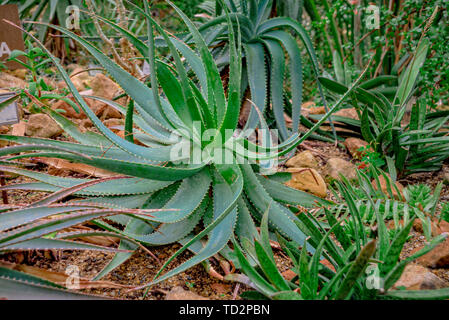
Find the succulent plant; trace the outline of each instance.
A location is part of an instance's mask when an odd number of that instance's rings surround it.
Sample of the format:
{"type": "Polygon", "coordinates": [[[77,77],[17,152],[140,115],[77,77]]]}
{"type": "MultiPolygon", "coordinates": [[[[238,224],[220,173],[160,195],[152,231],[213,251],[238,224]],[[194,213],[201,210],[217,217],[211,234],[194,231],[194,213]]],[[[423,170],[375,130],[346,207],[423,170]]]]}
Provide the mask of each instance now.
{"type": "MultiPolygon", "coordinates": [[[[249,87],[252,99],[262,112],[268,112],[274,120],[274,126],[278,129],[281,141],[286,139],[293,133],[298,133],[301,116],[301,111],[303,87],[303,65],[302,49],[295,37],[299,38],[304,46],[310,61],[314,75],[317,79],[320,72],[318,61],[312,43],[304,27],[298,21],[286,15],[287,8],[291,9],[290,14],[296,16],[302,8],[302,4],[296,1],[250,0],[226,1],[226,6],[217,0],[214,9],[208,12],[212,15],[210,19],[199,26],[199,30],[212,50],[213,56],[221,69],[230,65],[230,45],[223,8],[227,8],[234,23],[240,27],[242,37],[241,46],[244,57],[242,69],[242,96],[249,87]],[[292,119],[291,130],[287,126],[284,113],[290,115],[292,119]],[[272,17],[272,13],[279,9],[279,16],[272,17]],[[284,82],[289,84],[289,90],[284,86],[284,82]]],[[[246,128],[254,128],[259,124],[256,110],[250,110],[246,124],[246,128]]],[[[321,88],[321,84],[317,81],[323,104],[327,110],[327,105],[321,88]]],[[[191,35],[185,35],[181,37],[187,42],[191,41],[191,35]]]]}
{"type": "MultiPolygon", "coordinates": [[[[32,178],[38,182],[9,186],[8,189],[23,189],[53,192],[93,180],[58,177],[14,167],[15,160],[33,157],[59,158],[90,165],[126,176],[120,180],[100,182],[73,193],[86,199],[71,202],[74,212],[87,205],[98,205],[120,209],[164,209],[147,215],[118,215],[92,218],[93,223],[108,231],[149,246],[180,242],[184,245],[164,265],[151,284],[162,281],[199,263],[218,253],[238,263],[228,245],[229,239],[252,238],[256,235],[256,223],[268,209],[270,227],[289,239],[303,243],[307,235],[296,227],[297,216],[289,209],[288,205],[309,207],[330,202],[285,186],[276,174],[270,175],[273,161],[285,155],[306,139],[335,111],[352,91],[351,88],[314,127],[304,135],[294,134],[279,145],[274,145],[263,117],[259,118],[262,144],[248,142],[246,131],[236,131],[241,101],[241,70],[240,31],[234,32],[231,23],[232,15],[226,14],[230,40],[230,78],[226,92],[216,64],[203,38],[195,26],[177,7],[173,5],[191,32],[195,45],[194,49],[165,32],[152,18],[147,7],[142,11],[148,22],[148,45],[113,22],[107,22],[126,37],[148,61],[150,66],[150,87],[128,73],[92,44],[76,34],[57,26],[51,26],[79,43],[107,70],[133,102],[126,108],[112,101],[96,97],[126,115],[126,139],[115,134],[99,120],[76,89],[64,69],[52,55],[47,51],[79,106],[100,132],[81,133],[76,125],[61,115],[47,108],[47,112],[77,143],[36,138],[1,135],[0,139],[19,144],[0,150],[3,171],[12,172],[32,178]],[[155,58],[154,28],[158,31],[168,45],[172,61],[155,58]],[[191,259],[160,277],[162,270],[187,248],[196,253],[191,259]],[[187,70],[192,70],[199,86],[188,75],[187,70]],[[203,247],[200,240],[207,236],[208,240],[203,247]],[[134,144],[130,136],[139,140],[141,144],[134,144]],[[193,231],[197,225],[202,225],[201,231],[193,231]],[[180,51],[189,67],[184,64],[179,53],[180,51]]],[[[96,278],[100,278],[128,259],[132,253],[120,251],[96,278]]],[[[122,241],[119,248],[132,251],[138,249],[138,244],[122,241]]],[[[313,246],[307,248],[313,252],[313,246]]]]}

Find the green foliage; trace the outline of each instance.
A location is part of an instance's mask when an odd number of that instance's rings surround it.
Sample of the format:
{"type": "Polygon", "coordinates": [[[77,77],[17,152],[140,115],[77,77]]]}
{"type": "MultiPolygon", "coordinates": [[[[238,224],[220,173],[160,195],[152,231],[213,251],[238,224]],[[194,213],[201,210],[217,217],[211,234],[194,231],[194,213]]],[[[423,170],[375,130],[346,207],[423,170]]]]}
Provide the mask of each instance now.
{"type": "MultiPolygon", "coordinates": [[[[100,205],[125,210],[136,209],[165,209],[137,217],[121,214],[104,219],[100,216],[89,219],[101,228],[149,246],[180,242],[183,246],[164,265],[149,285],[160,282],[197,264],[220,252],[227,258],[234,259],[227,246],[229,239],[252,238],[256,233],[256,222],[268,209],[270,227],[289,239],[302,243],[307,236],[294,225],[298,218],[285,206],[290,203],[310,207],[327,201],[288,187],[270,177],[271,160],[281,158],[310,136],[341,104],[352,91],[351,88],[313,128],[300,138],[296,133],[274,149],[270,137],[266,137],[260,146],[247,141],[246,132],[228,137],[225,130],[234,131],[237,127],[241,97],[241,63],[240,30],[232,28],[231,17],[224,8],[230,40],[229,77],[227,88],[223,86],[217,66],[198,29],[177,7],[173,6],[190,30],[196,51],[163,30],[152,18],[148,8],[135,7],[148,21],[148,45],[129,32],[111,21],[106,22],[130,41],[150,63],[150,88],[121,68],[94,45],[72,32],[58,26],[52,27],[82,45],[113,77],[133,102],[134,113],[114,102],[99,97],[89,97],[106,103],[127,116],[127,127],[145,146],[135,144],[114,134],[96,116],[83,99],[58,61],[42,44],[37,42],[56,66],[80,107],[100,132],[81,133],[75,124],[49,108],[45,110],[77,143],[43,139],[2,135],[1,139],[19,144],[2,150],[0,155],[10,155],[5,158],[6,165],[17,159],[39,156],[64,159],[105,169],[129,177],[119,183],[106,183],[100,186],[92,186],[76,193],[86,199],[73,203],[73,206],[100,205]],[[156,59],[154,29],[158,31],[168,46],[172,60],[156,59]],[[194,257],[161,276],[167,265],[187,248],[195,253],[194,257]],[[188,143],[187,153],[179,154],[179,142],[188,143]],[[208,139],[201,139],[202,131],[212,132],[208,139]],[[197,233],[193,233],[200,221],[204,227],[197,233]],[[219,158],[224,155],[232,161],[223,163],[219,158]],[[200,240],[207,236],[208,240],[203,247],[200,240]],[[202,157],[196,162],[198,150],[202,157]],[[182,63],[180,52],[188,66],[182,63]]],[[[56,177],[14,167],[4,167],[2,171],[18,173],[38,181],[8,188],[52,192],[93,180],[56,177]]],[[[133,253],[120,252],[97,277],[102,277],[128,259],[133,253]]],[[[119,248],[134,251],[138,245],[122,242],[119,248]]],[[[262,130],[267,128],[262,116],[259,120],[262,130]]],[[[78,208],[73,207],[74,214],[79,214],[78,208]]]]}
{"type": "Polygon", "coordinates": [[[449,202],[445,202],[444,204],[443,202],[441,214],[441,218],[447,222],[449,222],[449,202]]]}
{"type": "Polygon", "coordinates": [[[324,66],[334,64],[333,58],[336,53],[341,64],[345,64],[350,71],[350,75],[354,77],[375,51],[375,59],[369,73],[372,78],[379,76],[397,76],[404,70],[404,66],[410,61],[411,53],[418,43],[427,20],[432,16],[435,7],[440,7],[439,12],[428,32],[428,36],[432,44],[432,54],[422,67],[421,76],[418,82],[418,89],[425,99],[427,105],[434,106],[440,103],[448,105],[448,68],[447,49],[445,45],[448,41],[448,2],[443,0],[413,0],[382,2],[359,1],[350,3],[344,0],[328,1],[304,0],[304,8],[312,21],[310,33],[315,41],[320,44],[320,58],[324,66]],[[376,10],[378,10],[379,26],[373,25],[376,21],[376,10]]]}
{"type": "MultiPolygon", "coordinates": [[[[267,298],[295,300],[330,300],[351,299],[355,300],[399,298],[426,299],[430,297],[437,299],[445,299],[448,293],[447,289],[406,292],[393,288],[394,283],[398,280],[407,264],[436,247],[440,243],[445,240],[445,235],[432,239],[426,247],[406,259],[399,260],[400,254],[412,228],[415,213],[404,205],[399,210],[396,202],[382,198],[377,199],[377,195],[366,176],[359,173],[359,183],[365,199],[360,200],[352,185],[346,181],[337,183],[339,192],[342,196],[343,204],[349,214],[346,219],[334,214],[333,209],[322,208],[326,218],[326,222],[318,222],[311,213],[300,213],[300,222],[296,222],[298,228],[311,236],[302,245],[294,241],[288,241],[278,234],[278,239],[284,252],[290,257],[294,265],[292,269],[297,275],[290,281],[286,281],[277,269],[269,241],[267,219],[269,213],[265,213],[261,226],[261,233],[252,241],[248,240],[244,242],[244,250],[236,243],[234,243],[236,254],[245,276],[227,276],[228,280],[240,281],[248,285],[267,298]],[[398,227],[396,233],[388,233],[385,222],[387,210],[396,214],[400,211],[405,223],[398,227]],[[376,233],[367,228],[366,212],[367,207],[376,222],[376,233]],[[306,244],[310,244],[317,250],[311,255],[307,254],[306,244]],[[320,262],[324,257],[332,266],[334,271],[320,262]],[[352,222],[352,228],[341,227],[343,220],[345,226],[352,222]],[[248,263],[251,259],[255,260],[255,266],[248,263]],[[387,209],[387,202],[390,201],[391,208],[387,209]]],[[[254,297],[255,293],[247,293],[242,296],[254,297]]],[[[341,205],[333,207],[341,211],[341,205]]]]}
{"type": "Polygon", "coordinates": [[[359,152],[363,155],[361,160],[363,164],[363,166],[372,166],[378,168],[382,168],[386,163],[385,161],[380,154],[374,151],[373,152],[371,148],[368,144],[366,147],[362,147],[357,150],[359,152]]]}
{"type": "MultiPolygon", "coordinates": [[[[434,171],[440,169],[444,160],[449,157],[448,140],[445,130],[449,116],[449,112],[429,112],[424,100],[419,98],[415,103],[412,99],[415,93],[418,75],[425,61],[430,44],[423,31],[421,39],[409,64],[398,80],[398,86],[394,92],[393,98],[388,99],[384,93],[375,88],[392,79],[388,77],[381,77],[367,81],[355,89],[352,102],[360,116],[360,122],[356,123],[350,122],[352,126],[360,126],[360,130],[364,139],[371,144],[375,151],[385,157],[393,159],[396,168],[400,174],[404,174],[425,171],[434,171]],[[411,110],[409,117],[407,110],[411,110]]],[[[340,78],[339,82],[324,77],[319,80],[329,89],[338,94],[343,94],[347,89],[340,78]]],[[[427,21],[427,25],[424,31],[428,30],[438,11],[437,7],[432,17],[427,21]]]]}
{"type": "MultiPolygon", "coordinates": [[[[233,0],[226,2],[226,6],[234,23],[241,31],[241,44],[244,57],[242,69],[242,96],[249,87],[251,94],[251,100],[262,113],[270,113],[269,106],[271,105],[273,118],[282,141],[291,136],[284,117],[284,111],[292,116],[292,130],[294,134],[299,131],[303,90],[303,62],[301,50],[296,40],[291,34],[297,35],[304,45],[311,62],[313,73],[317,78],[320,72],[317,58],[311,41],[303,26],[296,20],[285,16],[286,10],[293,6],[299,11],[301,7],[293,2],[282,2],[270,0],[237,1],[233,0]],[[284,88],[284,82],[289,84],[291,89],[291,103],[285,98],[290,95],[284,88]],[[278,16],[272,17],[272,13],[279,9],[278,16]]],[[[208,45],[212,47],[212,53],[220,68],[229,67],[229,44],[227,28],[222,25],[226,20],[218,0],[213,8],[211,2],[207,7],[213,17],[198,28],[206,40],[208,45]]],[[[251,110],[246,125],[246,129],[254,129],[259,122],[256,110],[251,110]]],[[[323,95],[321,95],[324,104],[326,105],[323,95]]],[[[189,41],[188,35],[184,40],[189,41]]],[[[321,94],[321,88],[318,82],[321,94]]]]}
{"type": "Polygon", "coordinates": [[[52,92],[55,89],[48,86],[41,74],[46,70],[51,60],[45,52],[38,47],[34,47],[30,41],[26,41],[27,52],[19,50],[13,50],[10,55],[7,61],[14,61],[23,67],[28,70],[29,74],[27,83],[28,87],[24,89],[20,89],[15,97],[16,98],[20,97],[23,104],[29,106],[29,112],[36,113],[42,112],[41,105],[47,100],[63,100],[73,107],[76,112],[79,112],[79,109],[75,103],[71,100],[62,95],[53,93],[52,92]]]}

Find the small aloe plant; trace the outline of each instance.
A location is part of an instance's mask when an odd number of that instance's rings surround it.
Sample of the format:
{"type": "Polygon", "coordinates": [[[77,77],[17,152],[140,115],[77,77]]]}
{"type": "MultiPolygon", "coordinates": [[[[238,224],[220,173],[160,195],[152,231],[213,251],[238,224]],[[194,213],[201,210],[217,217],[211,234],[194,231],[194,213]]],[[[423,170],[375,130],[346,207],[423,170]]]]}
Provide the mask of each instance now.
{"type": "Polygon", "coordinates": [[[351,299],[355,300],[378,299],[447,299],[449,295],[449,288],[434,290],[401,290],[393,287],[401,276],[407,264],[427,253],[446,240],[447,235],[441,235],[431,239],[425,247],[407,258],[400,260],[400,255],[412,229],[416,210],[402,206],[398,211],[398,203],[387,204],[389,200],[376,200],[377,194],[366,177],[360,172],[359,181],[365,199],[359,200],[359,194],[355,194],[352,185],[348,181],[336,182],[344,203],[323,208],[326,220],[321,222],[317,217],[322,211],[313,213],[305,212],[298,216],[303,223],[295,222],[299,229],[311,236],[303,243],[288,241],[278,234],[278,241],[283,251],[287,253],[293,263],[292,271],[297,275],[290,280],[286,280],[277,268],[271,247],[266,213],[263,218],[260,233],[253,239],[240,239],[241,245],[234,243],[235,250],[244,275],[233,274],[225,276],[227,280],[241,282],[256,290],[244,292],[243,297],[255,299],[310,300],[332,300],[351,299]],[[389,235],[384,219],[388,213],[397,214],[400,210],[403,215],[405,223],[393,235],[389,235]],[[365,228],[367,214],[372,215],[377,223],[377,234],[372,232],[370,228],[365,228]],[[305,243],[310,243],[316,250],[311,256],[307,251],[305,243]],[[349,213],[342,227],[344,216],[340,218],[334,212],[349,213]],[[344,228],[349,222],[353,224],[353,228],[344,228]],[[328,263],[321,263],[324,258],[328,263]]]}
{"type": "MultiPolygon", "coordinates": [[[[226,14],[230,41],[230,75],[227,93],[223,86],[217,66],[204,40],[195,26],[175,5],[171,4],[185,22],[193,37],[195,50],[165,32],[151,17],[147,3],[144,10],[138,8],[147,19],[148,29],[148,45],[113,22],[102,19],[124,35],[150,63],[150,87],[128,73],[92,44],[76,34],[57,26],[51,26],[81,44],[113,77],[132,101],[127,109],[114,102],[96,97],[126,115],[125,138],[118,137],[104,125],[89,108],[63,68],[51,54],[47,52],[59,71],[80,107],[100,132],[79,132],[76,125],[51,109],[46,110],[77,143],[7,135],[0,136],[2,140],[13,142],[19,145],[0,150],[0,156],[4,156],[2,170],[30,177],[38,182],[15,185],[8,188],[53,192],[92,180],[56,177],[12,166],[14,160],[32,157],[53,157],[87,164],[127,176],[121,180],[100,182],[75,193],[86,198],[73,203],[73,212],[87,205],[100,205],[121,209],[165,209],[160,211],[151,212],[151,216],[114,215],[106,218],[92,216],[92,221],[98,226],[144,245],[153,246],[179,242],[184,245],[163,266],[150,285],[164,280],[208,259],[219,252],[226,258],[237,260],[228,246],[229,239],[254,238],[257,233],[256,223],[268,209],[270,227],[289,239],[302,244],[308,235],[295,226],[301,222],[286,205],[311,207],[330,202],[286,186],[280,182],[276,175],[267,176],[273,161],[285,155],[310,136],[341,104],[352,91],[348,91],[312,129],[302,136],[295,134],[279,145],[274,146],[263,118],[259,119],[263,140],[262,146],[248,141],[246,132],[236,132],[241,100],[241,71],[240,32],[235,33],[230,16],[226,14]],[[169,48],[173,64],[156,58],[154,28],[163,37],[169,48]],[[165,267],[187,248],[196,253],[191,259],[161,276],[165,267]],[[187,70],[192,70],[199,86],[187,75],[187,70]],[[194,234],[194,228],[202,222],[203,228],[194,234]],[[134,144],[130,136],[139,140],[142,144],[134,144]],[[199,241],[207,236],[207,241],[203,247],[199,241]],[[179,52],[183,55],[189,67],[184,65],[179,52]],[[201,132],[207,132],[207,139],[201,139],[201,132]],[[229,129],[233,134],[227,135],[229,129]]],[[[119,252],[95,279],[99,279],[128,259],[133,252],[119,252]]],[[[139,246],[123,240],[118,249],[135,251],[139,246]]]]}
{"type": "MultiPolygon", "coordinates": [[[[294,9],[289,14],[295,15],[303,6],[296,1],[248,0],[236,0],[226,1],[226,5],[222,5],[220,0],[216,0],[215,10],[211,12],[213,16],[210,20],[199,26],[199,30],[206,40],[208,45],[212,47],[212,53],[218,65],[222,68],[229,66],[231,45],[229,41],[227,26],[225,26],[226,16],[223,9],[228,9],[231,17],[240,27],[242,36],[241,47],[245,58],[242,65],[243,79],[242,86],[245,90],[250,89],[252,99],[263,113],[271,105],[271,112],[280,135],[281,141],[287,139],[291,134],[284,117],[284,111],[292,117],[292,132],[298,132],[301,119],[301,113],[303,82],[303,59],[300,45],[294,36],[301,40],[310,59],[314,76],[318,78],[320,71],[314,48],[305,28],[298,21],[286,16],[271,17],[272,13],[276,9],[285,8],[278,13],[285,13],[286,8],[294,9]],[[286,87],[282,84],[289,79],[291,92],[287,92],[286,87]],[[291,96],[291,104],[286,98],[291,96]]],[[[246,124],[247,128],[257,127],[258,122],[257,111],[251,110],[246,124]]],[[[320,93],[326,110],[327,106],[320,83],[317,81],[320,93]]],[[[188,35],[183,38],[188,42],[192,37],[188,35]]]]}

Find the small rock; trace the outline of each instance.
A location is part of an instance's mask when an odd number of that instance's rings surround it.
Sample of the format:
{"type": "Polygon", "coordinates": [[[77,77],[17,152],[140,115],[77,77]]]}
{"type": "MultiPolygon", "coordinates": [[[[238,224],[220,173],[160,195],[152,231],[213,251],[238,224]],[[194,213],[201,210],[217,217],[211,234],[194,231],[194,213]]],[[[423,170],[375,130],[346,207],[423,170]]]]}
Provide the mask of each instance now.
{"type": "MultiPolygon", "coordinates": [[[[386,224],[388,230],[392,230],[401,227],[401,228],[404,227],[404,220],[402,219],[400,219],[396,225],[395,221],[393,220],[388,221],[386,224]]],[[[420,218],[416,218],[413,223],[413,227],[415,230],[416,232],[415,225],[419,219],[420,218]]]]}
{"type": "Polygon", "coordinates": [[[286,166],[289,167],[298,168],[302,167],[303,168],[312,168],[317,169],[319,164],[318,163],[318,162],[310,151],[303,151],[291,158],[286,162],[286,166]]]}
{"type": "Polygon", "coordinates": [[[358,114],[355,108],[345,108],[347,109],[342,109],[334,113],[335,116],[339,116],[348,118],[356,120],[359,120],[358,114]]]}
{"type": "Polygon", "coordinates": [[[404,271],[399,280],[395,283],[394,288],[403,287],[409,290],[423,290],[440,289],[446,287],[446,282],[431,272],[426,268],[422,266],[415,264],[410,264],[405,267],[404,271]]]}
{"type": "MultiPolygon", "coordinates": [[[[418,258],[417,262],[423,266],[431,268],[444,268],[449,266],[449,239],[446,240],[428,253],[418,258]]],[[[422,248],[416,248],[417,251],[422,248]]]]}
{"type": "MultiPolygon", "coordinates": [[[[63,115],[70,118],[79,119],[83,119],[87,118],[86,114],[84,112],[80,107],[79,109],[79,113],[76,112],[73,107],[66,102],[62,100],[58,100],[52,105],[52,109],[55,110],[64,110],[65,112],[61,114],[63,115]]],[[[89,99],[84,99],[86,103],[90,106],[89,99]]],[[[67,98],[71,100],[74,102],[76,101],[73,97],[69,97],[67,98]]]]}
{"type": "Polygon", "coordinates": [[[76,66],[70,75],[71,79],[75,86],[78,91],[83,91],[87,89],[90,85],[90,81],[91,81],[93,77],[88,74],[90,73],[84,70],[86,69],[80,66],[76,66]]]}
{"type": "Polygon", "coordinates": [[[298,275],[292,270],[290,269],[288,270],[287,270],[283,272],[282,271],[282,276],[283,276],[285,280],[290,281],[296,276],[298,275]]]}
{"type": "MultiPolygon", "coordinates": [[[[120,86],[113,81],[102,73],[98,73],[90,82],[90,85],[92,89],[94,96],[102,97],[107,99],[112,100],[120,90],[120,86]]],[[[103,118],[121,118],[121,113],[115,109],[105,104],[95,100],[95,104],[92,106],[92,110],[96,113],[97,116],[103,115],[103,118]]],[[[120,101],[117,102],[120,103],[120,101]]]]}
{"type": "Polygon", "coordinates": [[[326,184],[324,180],[321,176],[315,169],[309,168],[291,168],[286,171],[292,173],[292,179],[285,184],[288,186],[300,190],[311,193],[319,197],[323,198],[327,196],[327,188],[326,184]]]}
{"type": "Polygon", "coordinates": [[[310,108],[315,106],[317,104],[313,101],[308,101],[302,104],[302,108],[310,108]]]}
{"type": "Polygon", "coordinates": [[[52,118],[45,114],[34,114],[30,116],[30,117],[28,122],[26,126],[26,132],[25,132],[27,136],[31,136],[45,138],[51,138],[59,135],[64,131],[52,118]]]}
{"type": "MultiPolygon", "coordinates": [[[[443,220],[439,221],[437,220],[439,219],[433,219],[433,220],[431,224],[431,230],[432,236],[437,236],[443,233],[449,233],[449,223],[443,220]]],[[[417,218],[414,222],[413,226],[414,230],[420,233],[424,233],[422,222],[422,220],[417,218]]]]}
{"type": "Polygon", "coordinates": [[[0,126],[0,134],[4,134],[8,133],[9,129],[9,127],[7,126],[0,126]]]}
{"type": "Polygon", "coordinates": [[[23,121],[19,121],[21,122],[15,124],[12,126],[12,130],[11,134],[15,136],[24,136],[26,131],[27,123],[23,121]]]}
{"type": "MultiPolygon", "coordinates": [[[[383,175],[379,175],[378,177],[381,189],[381,190],[385,195],[390,196],[390,195],[387,188],[387,181],[384,177],[383,175]]],[[[399,200],[399,197],[396,190],[393,186],[393,183],[390,177],[387,175],[390,181],[391,190],[395,199],[399,200]]],[[[403,192],[404,188],[399,182],[395,183],[402,197],[404,197],[404,196],[403,192]]],[[[378,186],[377,182],[374,178],[372,182],[373,189],[378,190],[378,186]]]]}
{"type": "Polygon", "coordinates": [[[344,144],[353,158],[358,160],[362,159],[366,152],[362,152],[358,150],[364,147],[364,149],[369,145],[366,141],[356,138],[350,137],[352,138],[347,138],[344,143],[344,144]]]}
{"type": "Polygon", "coordinates": [[[178,286],[173,288],[167,294],[165,298],[165,300],[209,300],[209,299],[198,295],[190,291],[185,290],[181,287],[178,286]]]}
{"type": "Polygon", "coordinates": [[[326,259],[323,259],[319,262],[323,265],[335,272],[336,272],[336,270],[334,266],[326,259]]]}
{"type": "Polygon", "coordinates": [[[321,107],[312,107],[307,110],[309,110],[309,114],[315,115],[319,115],[327,113],[326,112],[325,108],[323,106],[321,107]]]}
{"type": "Polygon", "coordinates": [[[231,285],[227,284],[219,283],[213,283],[212,285],[211,283],[211,288],[218,294],[225,294],[231,292],[231,285]]]}
{"type": "Polygon", "coordinates": [[[449,185],[449,172],[445,172],[443,176],[443,183],[447,185],[449,185]]]}
{"type": "Polygon", "coordinates": [[[353,180],[357,178],[356,167],[355,165],[348,161],[338,158],[332,158],[330,159],[329,159],[326,165],[326,169],[325,169],[328,176],[335,180],[341,180],[340,174],[341,175],[345,176],[348,180],[353,180]]]}
{"type": "Polygon", "coordinates": [[[22,69],[8,70],[8,74],[9,73],[15,77],[20,78],[18,79],[26,80],[26,77],[29,72],[29,70],[24,68],[20,68],[22,69]]]}
{"type": "Polygon", "coordinates": [[[5,72],[0,72],[0,88],[10,88],[10,89],[14,88],[18,88],[23,89],[27,87],[27,83],[23,80],[19,78],[5,72]]]}

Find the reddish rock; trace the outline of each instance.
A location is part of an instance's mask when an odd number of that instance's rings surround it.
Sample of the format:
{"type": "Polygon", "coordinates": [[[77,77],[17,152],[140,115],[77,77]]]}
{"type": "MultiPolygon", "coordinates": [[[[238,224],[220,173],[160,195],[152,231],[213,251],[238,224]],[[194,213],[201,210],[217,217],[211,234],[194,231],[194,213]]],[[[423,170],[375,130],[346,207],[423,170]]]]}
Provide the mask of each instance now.
{"type": "Polygon", "coordinates": [[[63,130],[51,117],[46,114],[34,114],[29,117],[28,122],[26,126],[26,135],[29,136],[45,138],[50,138],[55,137],[61,134],[63,130]]]}
{"type": "MultiPolygon", "coordinates": [[[[52,110],[63,110],[65,111],[61,114],[65,116],[65,117],[77,119],[83,119],[87,118],[86,114],[84,112],[80,107],[79,109],[79,113],[76,112],[73,107],[66,102],[61,100],[57,100],[52,106],[52,110]]],[[[90,99],[84,99],[88,105],[90,107],[91,107],[91,103],[90,99]]],[[[72,97],[68,97],[71,101],[75,102],[75,99],[72,97]]]]}
{"type": "Polygon", "coordinates": [[[364,152],[358,151],[362,148],[364,149],[369,145],[366,141],[356,138],[354,138],[350,137],[352,138],[347,138],[344,143],[344,144],[354,159],[358,159],[358,160],[362,159],[366,152],[364,152]]]}
{"type": "Polygon", "coordinates": [[[348,118],[356,120],[359,120],[358,114],[355,108],[345,108],[347,109],[342,109],[334,113],[335,116],[339,116],[348,118]]]}
{"type": "MultiPolygon", "coordinates": [[[[388,192],[387,185],[387,180],[383,177],[385,176],[381,175],[378,177],[381,189],[382,192],[389,197],[390,197],[390,193],[388,192]]],[[[393,187],[393,183],[390,177],[387,175],[390,181],[391,190],[393,195],[395,199],[399,199],[398,193],[397,192],[395,188],[393,187]]],[[[404,196],[403,192],[404,188],[399,182],[395,183],[402,197],[404,197],[404,196]]],[[[377,181],[373,178],[372,185],[375,190],[378,190],[378,186],[377,181]]]]}
{"type": "Polygon", "coordinates": [[[319,115],[327,113],[326,112],[324,107],[314,107],[307,109],[309,110],[309,114],[315,115],[319,115]]]}
{"type": "Polygon", "coordinates": [[[302,108],[307,108],[307,109],[315,106],[317,104],[313,101],[308,101],[302,104],[302,108]]]}
{"type": "MultiPolygon", "coordinates": [[[[432,236],[437,236],[443,233],[449,233],[449,223],[443,220],[439,221],[437,220],[439,219],[433,219],[432,223],[431,224],[431,230],[432,236]]],[[[424,232],[422,222],[420,219],[416,219],[413,225],[414,230],[418,232],[422,233],[424,232]]]]}
{"type": "Polygon", "coordinates": [[[336,271],[336,270],[334,266],[326,259],[324,259],[320,261],[321,264],[334,271],[335,273],[336,271]]]}
{"type": "Polygon", "coordinates": [[[337,158],[332,158],[328,160],[325,169],[325,171],[328,176],[334,180],[341,180],[341,175],[345,177],[349,180],[353,180],[357,178],[356,166],[350,162],[343,159],[337,158]]]}
{"type": "Polygon", "coordinates": [[[216,293],[220,294],[224,294],[232,292],[231,291],[231,285],[227,284],[219,283],[213,283],[212,285],[211,283],[211,287],[216,293]]]}
{"type": "Polygon", "coordinates": [[[27,123],[23,121],[19,121],[21,122],[15,124],[12,126],[12,130],[11,134],[15,136],[24,136],[26,131],[27,123]]]}
{"type": "Polygon", "coordinates": [[[296,276],[298,275],[292,270],[290,268],[289,270],[285,270],[287,271],[282,272],[282,276],[288,281],[290,281],[296,276]]]}
{"type": "Polygon", "coordinates": [[[409,290],[425,290],[438,289],[443,288],[447,286],[444,280],[443,280],[424,267],[416,264],[410,264],[406,266],[400,279],[396,282],[394,286],[395,288],[404,287],[409,290]]]}
{"type": "MultiPolygon", "coordinates": [[[[431,268],[447,268],[449,265],[449,239],[447,239],[431,251],[423,256],[417,259],[417,261],[420,265],[431,268]]],[[[414,251],[420,250],[422,248],[418,248],[414,251]]]]}

